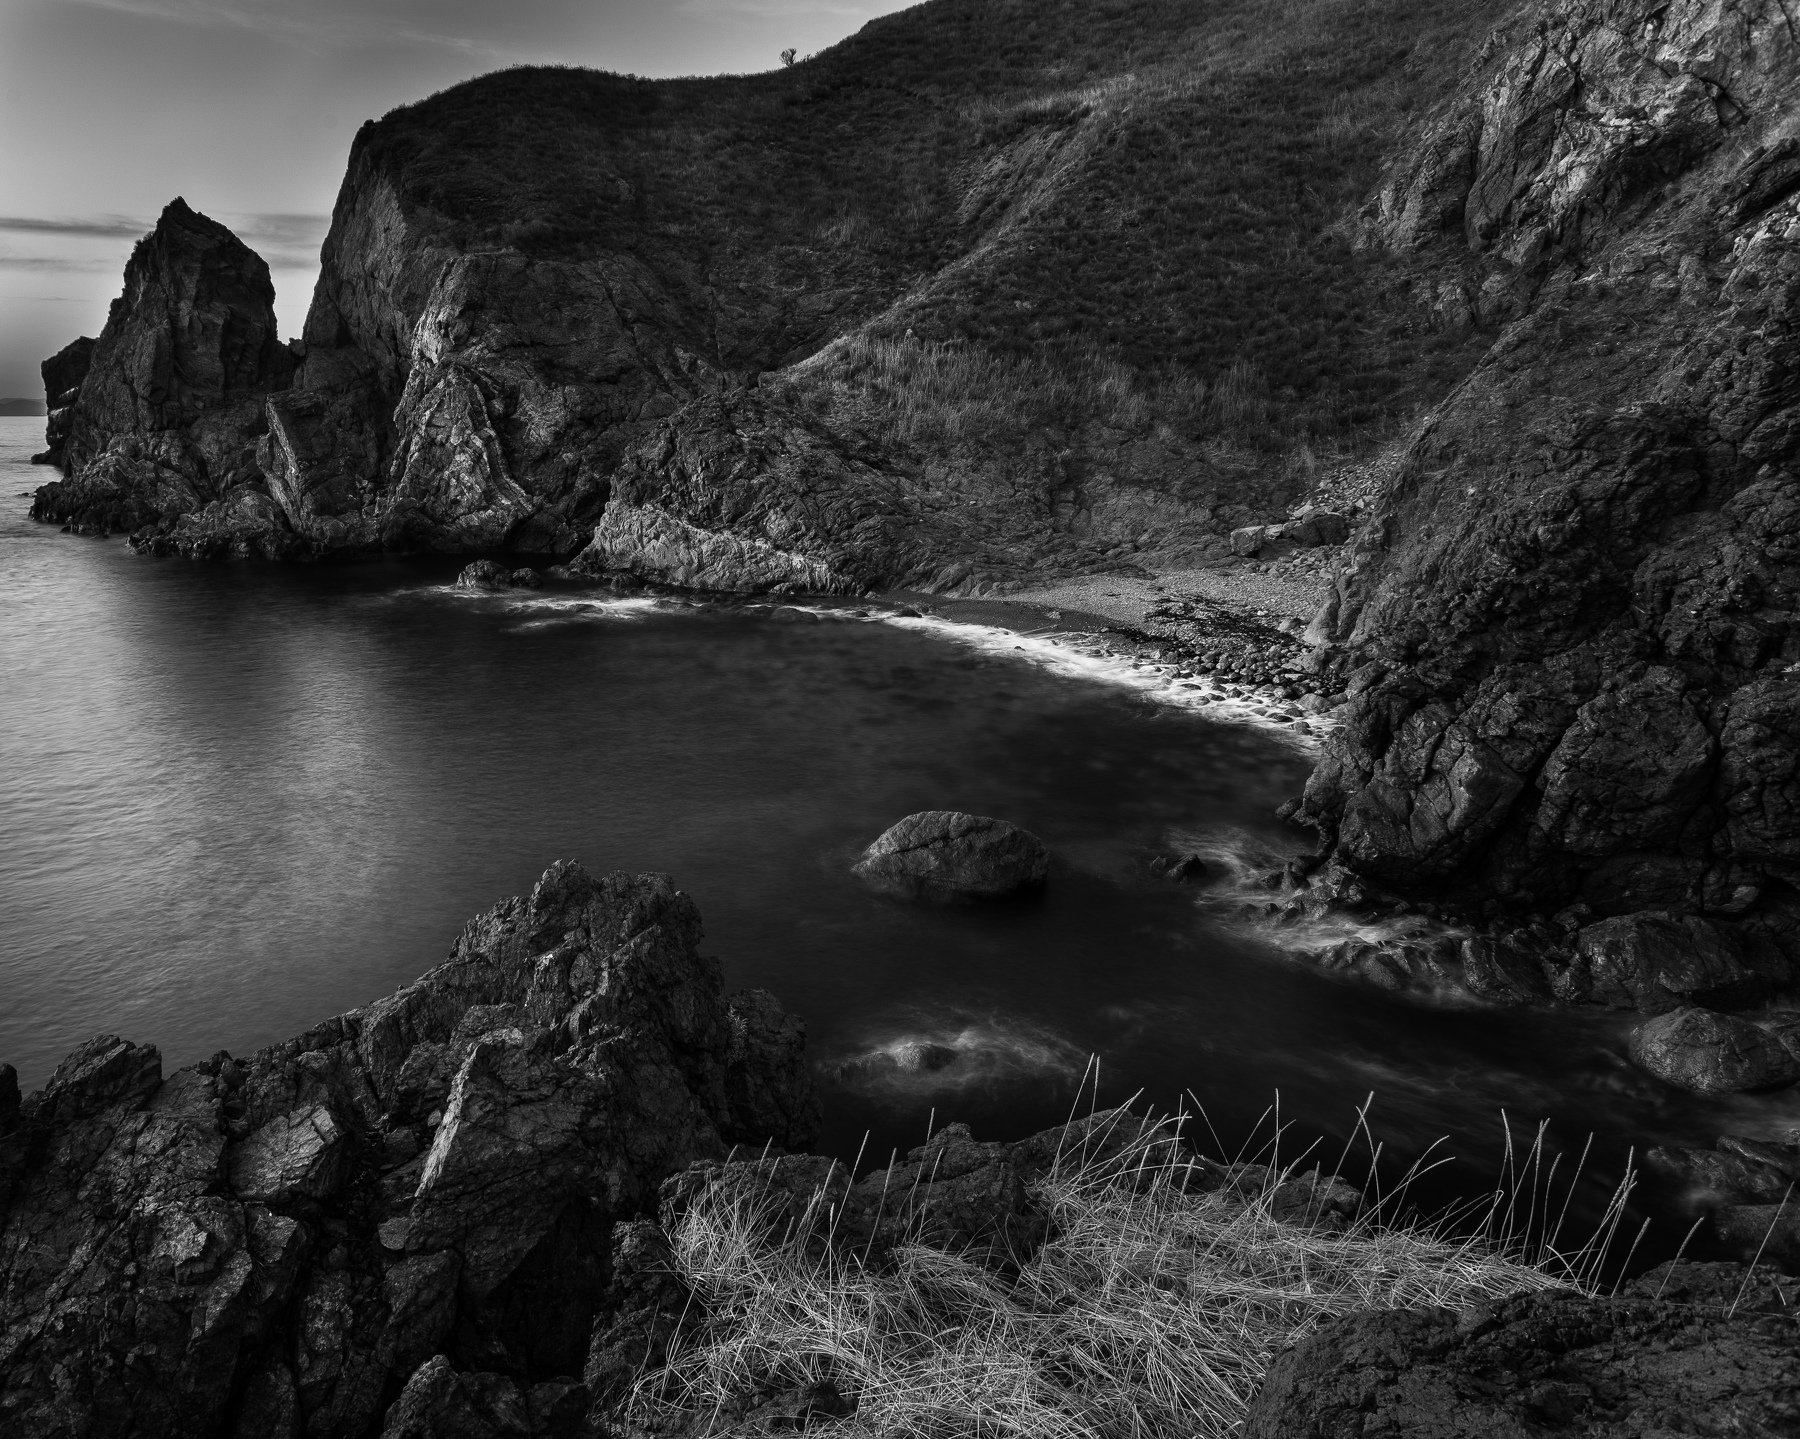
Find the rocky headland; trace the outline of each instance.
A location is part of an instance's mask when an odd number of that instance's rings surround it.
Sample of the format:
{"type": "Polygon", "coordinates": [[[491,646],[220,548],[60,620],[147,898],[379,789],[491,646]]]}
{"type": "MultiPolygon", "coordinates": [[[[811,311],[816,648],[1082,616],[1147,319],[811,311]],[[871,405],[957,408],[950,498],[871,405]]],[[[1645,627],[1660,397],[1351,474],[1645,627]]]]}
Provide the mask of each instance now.
{"type": "MultiPolygon", "coordinates": [[[[1041,1187],[1060,1168],[1117,1157],[1125,1193],[1165,1184],[1257,1208],[1260,1224],[1312,1240],[1345,1232],[1361,1196],[1332,1176],[1214,1163],[1188,1152],[1177,1133],[1104,1113],[1014,1144],[982,1143],[952,1123],[916,1152],[861,1175],[805,1151],[819,1125],[801,1025],[763,991],[724,995],[716,962],[700,956],[696,906],[663,876],[593,875],[568,861],[466,926],[445,963],[395,994],[241,1060],[225,1053],[165,1076],[155,1047],[101,1035],[72,1053],[40,1090],[21,1099],[11,1070],[0,1066],[0,1425],[21,1439],[125,1435],[426,1439],[774,1432],[851,1420],[863,1395],[826,1381],[783,1388],[779,1363],[721,1404],[669,1414],[633,1388],[716,1318],[671,1246],[686,1216],[701,1208],[777,1245],[803,1243],[883,1273],[930,1253],[1003,1285],[1055,1238],[1041,1187]]],[[[1795,1418],[1795,1295],[1773,1270],[1688,1265],[1647,1275],[1614,1300],[1532,1279],[1533,1292],[1461,1314],[1426,1307],[1342,1315],[1275,1360],[1249,1432],[1344,1434],[1347,1415],[1380,1415],[1384,1434],[1427,1436],[1533,1415],[1541,1433],[1612,1436],[1631,1415],[1735,1424],[1731,1432],[1778,1433],[1795,1418]]]]}
{"type": "MultiPolygon", "coordinates": [[[[1315,853],[1269,871],[1251,902],[1275,920],[1326,911],[1421,921],[1392,939],[1347,941],[1326,963],[1389,989],[1453,987],[1491,1003],[1585,1006],[1644,1015],[1631,1052],[1655,1076],[1704,1094],[1786,1086],[1800,1073],[1800,29],[1780,0],[1220,6],[1176,14],[1150,0],[1110,7],[933,0],[777,74],[668,83],[568,70],[508,70],[369,123],[354,142],[303,337],[279,343],[266,266],[222,227],[175,201],[135,253],[104,331],[45,362],[51,481],[33,514],[162,555],[311,559],[397,549],[484,556],[471,585],[531,584],[542,564],[587,581],[829,595],[1050,593],[1073,577],[1196,574],[1123,629],[1122,641],[1229,684],[1263,685],[1332,724],[1310,781],[1286,814],[1316,838],[1315,853]],[[1304,617],[1253,598],[1277,570],[1318,582],[1323,601],[1304,617]]],[[[1800,1253],[1800,1209],[1775,1198],[1787,1159],[1738,1155],[1731,1139],[1666,1162],[1706,1179],[1721,1218],[1800,1253]]]]}

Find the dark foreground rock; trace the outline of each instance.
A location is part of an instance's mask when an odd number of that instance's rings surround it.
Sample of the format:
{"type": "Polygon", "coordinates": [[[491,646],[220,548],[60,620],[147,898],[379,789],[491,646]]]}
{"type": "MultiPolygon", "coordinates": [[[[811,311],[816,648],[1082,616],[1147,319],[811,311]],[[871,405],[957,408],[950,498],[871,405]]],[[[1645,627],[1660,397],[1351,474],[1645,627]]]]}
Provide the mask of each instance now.
{"type": "Polygon", "coordinates": [[[662,876],[593,875],[567,862],[550,868],[529,897],[509,900],[467,925],[447,962],[401,992],[240,1061],[225,1054],[165,1077],[155,1048],[101,1036],[69,1056],[42,1090],[20,1101],[9,1070],[0,1073],[0,1431],[9,1436],[362,1436],[380,1432],[385,1412],[395,1434],[574,1434],[589,1404],[578,1379],[609,1288],[615,1222],[655,1204],[659,1183],[693,1162],[724,1157],[732,1145],[804,1147],[818,1128],[799,1024],[758,991],[726,999],[715,963],[699,956],[700,921],[691,901],[662,876]]]}
{"type": "Polygon", "coordinates": [[[1659,1016],[1640,1025],[1631,1036],[1631,1057],[1647,1071],[1678,1087],[1707,1095],[1776,1088],[1800,1080],[1800,1053],[1784,1042],[1780,1029],[1737,1016],[1690,1008],[1659,1016]]]}
{"type": "Polygon", "coordinates": [[[1464,1312],[1423,1309],[1362,1313],[1328,1323],[1275,1360],[1248,1416],[1246,1439],[1463,1439],[1563,1435],[1585,1439],[1638,1439],[1654,1435],[1789,1435],[1800,1432],[1800,1282],[1759,1268],[1750,1279],[1739,1265],[1689,1264],[1651,1271],[1612,1299],[1591,1299],[1567,1292],[1535,1294],[1464,1312]]]}
{"type": "Polygon", "coordinates": [[[883,833],[867,849],[853,871],[872,885],[897,893],[924,898],[999,898],[1041,884],[1048,873],[1049,852],[1037,837],[1002,820],[950,811],[925,811],[908,816],[883,833]]]}

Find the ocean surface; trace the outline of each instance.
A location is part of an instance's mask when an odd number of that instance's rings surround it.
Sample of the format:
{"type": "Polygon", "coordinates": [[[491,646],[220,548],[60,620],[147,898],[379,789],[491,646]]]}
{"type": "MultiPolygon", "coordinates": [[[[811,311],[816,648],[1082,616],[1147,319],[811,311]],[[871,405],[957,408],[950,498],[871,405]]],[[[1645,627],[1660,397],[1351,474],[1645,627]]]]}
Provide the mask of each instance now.
{"type": "Polygon", "coordinates": [[[1402,1158],[1446,1138],[1444,1184],[1465,1192],[1495,1178],[1509,1121],[1516,1136],[1549,1119],[1553,1142],[1577,1151],[1591,1132],[1594,1205],[1646,1138],[1707,1143],[1722,1129],[1769,1134],[1800,1120],[1794,1098],[1702,1102],[1674,1094],[1630,1069],[1616,1019],[1488,1009],[1452,995],[1421,1003],[1319,975],[1295,957],[1295,936],[1239,924],[1148,868],[1172,844],[1209,848],[1216,873],[1302,848],[1271,813],[1305,781],[1307,737],[1085,649],[974,623],[815,607],[549,593],[475,597],[452,590],[456,562],[396,561],[298,567],[157,560],[29,521],[25,493],[52,474],[25,464],[43,421],[0,417],[0,1058],[35,1088],[69,1048],[98,1031],[158,1044],[169,1070],[224,1048],[241,1055],[405,984],[444,957],[463,922],[566,856],[595,869],[666,870],[696,899],[730,986],[764,985],[807,1022],[827,1101],[826,1149],[879,1156],[921,1141],[931,1120],[965,1119],[980,1137],[1013,1138],[1096,1102],[1082,1079],[1097,1056],[1100,1102],[1197,1103],[1227,1149],[1269,1138],[1278,1112],[1289,1156],[1319,1139],[1331,1164],[1371,1092],[1370,1130],[1402,1158]],[[988,909],[923,908],[871,894],[848,871],[861,847],[904,814],[932,807],[997,814],[1039,833],[1057,858],[1040,900],[988,909]],[[925,1042],[957,1057],[936,1071],[889,1064],[925,1042]]]}

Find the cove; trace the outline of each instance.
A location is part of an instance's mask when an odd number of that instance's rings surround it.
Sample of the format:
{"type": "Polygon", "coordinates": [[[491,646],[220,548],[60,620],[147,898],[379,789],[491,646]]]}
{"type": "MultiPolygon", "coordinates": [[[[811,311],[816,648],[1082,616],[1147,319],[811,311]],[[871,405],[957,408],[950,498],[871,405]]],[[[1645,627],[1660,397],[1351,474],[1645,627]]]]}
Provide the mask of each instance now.
{"type": "MultiPolygon", "coordinates": [[[[593,869],[664,870],[697,899],[729,986],[766,986],[807,1023],[826,1098],[826,1151],[878,1155],[919,1142],[933,1112],[1004,1137],[1065,1119],[1093,1054],[1105,1100],[1199,1097],[1225,1142],[1239,1143],[1276,1098],[1297,1139],[1340,1137],[1371,1090],[1377,1134],[1407,1151],[1447,1135],[1473,1175],[1490,1176],[1499,1155],[1501,1110],[1525,1126],[1548,1117],[1565,1140],[1598,1133],[1598,1163],[1616,1173],[1627,1146],[1649,1134],[1705,1142],[1729,1106],[1679,1097],[1628,1068],[1621,1025],[1601,1018],[1408,1001],[1322,977],[1283,953],[1280,938],[1237,923],[1149,871],[1150,859],[1182,844],[1225,856],[1296,849],[1272,811],[1303,784],[1309,760],[1292,736],[1157,696],[1125,671],[1044,663],[1044,647],[946,623],[886,623],[836,608],[564,593],[470,596],[453,590],[454,560],[292,567],[157,562],[30,522],[10,497],[0,529],[0,638],[8,669],[0,811],[10,841],[0,853],[0,1052],[30,1089],[77,1043],[101,1030],[160,1045],[170,1070],[223,1047],[242,1054],[395,989],[440,960],[465,919],[567,856],[593,869]],[[1040,900],[981,909],[917,907],[872,894],[848,873],[858,849],[901,815],[929,807],[998,814],[1041,835],[1057,862],[1040,900]],[[923,1043],[955,1057],[923,1071],[892,1063],[923,1043]]],[[[22,489],[32,421],[9,421],[7,494],[22,489]]]]}

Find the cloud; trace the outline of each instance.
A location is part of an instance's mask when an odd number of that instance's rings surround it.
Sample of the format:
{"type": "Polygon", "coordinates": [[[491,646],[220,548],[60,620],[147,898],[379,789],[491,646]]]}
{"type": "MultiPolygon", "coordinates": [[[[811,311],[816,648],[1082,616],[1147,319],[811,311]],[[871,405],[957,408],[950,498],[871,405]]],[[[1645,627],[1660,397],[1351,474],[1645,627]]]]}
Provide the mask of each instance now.
{"type": "Polygon", "coordinates": [[[153,223],[137,218],[112,214],[83,219],[0,216],[0,232],[28,233],[91,238],[139,238],[153,227],[153,223]]]}
{"type": "MultiPolygon", "coordinates": [[[[384,44],[412,45],[444,49],[497,62],[518,57],[504,47],[466,31],[482,28],[485,18],[478,5],[473,15],[454,13],[471,9],[468,4],[429,0],[371,5],[364,0],[312,0],[296,7],[287,0],[73,0],[79,5],[141,19],[208,28],[229,27],[312,51],[338,50],[384,44]],[[474,21],[448,30],[430,22],[441,19],[474,21]]],[[[550,11],[550,18],[565,18],[586,8],[575,0],[514,0],[514,11],[550,11]]]]}
{"type": "Polygon", "coordinates": [[[119,270],[121,264],[115,259],[82,258],[62,256],[14,255],[0,254],[0,269],[20,270],[38,272],[86,273],[119,270]]]}
{"type": "MultiPolygon", "coordinates": [[[[216,217],[273,268],[299,269],[317,266],[321,244],[329,228],[330,215],[315,213],[269,212],[227,212],[216,217]]],[[[54,217],[0,216],[0,233],[67,238],[74,240],[136,240],[154,229],[155,220],[112,214],[87,217],[54,217]]],[[[10,255],[0,252],[0,266],[15,268],[82,271],[119,269],[123,262],[115,253],[102,257],[63,255],[10,255]]]]}

